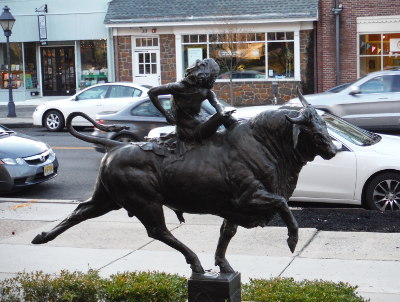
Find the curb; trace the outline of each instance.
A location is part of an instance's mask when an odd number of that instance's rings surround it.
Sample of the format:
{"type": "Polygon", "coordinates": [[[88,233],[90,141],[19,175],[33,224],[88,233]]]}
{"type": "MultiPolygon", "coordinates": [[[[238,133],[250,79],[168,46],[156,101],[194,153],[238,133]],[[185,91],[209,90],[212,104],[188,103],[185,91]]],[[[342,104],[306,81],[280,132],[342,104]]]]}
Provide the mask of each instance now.
{"type": "Polygon", "coordinates": [[[53,199],[39,199],[19,198],[14,198],[0,197],[0,203],[4,203],[8,202],[15,203],[50,203],[69,204],[76,204],[81,202],[77,200],[73,200],[53,199]]]}

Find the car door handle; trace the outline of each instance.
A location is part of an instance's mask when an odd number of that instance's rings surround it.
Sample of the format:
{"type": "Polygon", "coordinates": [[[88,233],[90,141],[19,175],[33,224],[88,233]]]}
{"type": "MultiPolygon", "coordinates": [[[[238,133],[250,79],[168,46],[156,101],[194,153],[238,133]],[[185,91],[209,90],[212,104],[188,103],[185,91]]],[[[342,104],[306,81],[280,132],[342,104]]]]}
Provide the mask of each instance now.
{"type": "Polygon", "coordinates": [[[378,97],[378,99],[388,99],[388,97],[378,97]]]}

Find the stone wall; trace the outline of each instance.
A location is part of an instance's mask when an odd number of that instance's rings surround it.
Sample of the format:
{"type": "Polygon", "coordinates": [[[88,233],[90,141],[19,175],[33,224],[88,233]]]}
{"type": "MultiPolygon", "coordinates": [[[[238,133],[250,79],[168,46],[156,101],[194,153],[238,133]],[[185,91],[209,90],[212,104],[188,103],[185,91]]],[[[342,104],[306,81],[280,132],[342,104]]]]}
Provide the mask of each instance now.
{"type": "Polygon", "coordinates": [[[165,84],[176,81],[176,55],[175,38],[173,34],[166,35],[160,35],[160,53],[161,75],[161,84],[165,84]]]}
{"type": "Polygon", "coordinates": [[[126,81],[131,82],[133,81],[132,74],[132,51],[131,36],[118,36],[114,38],[115,54],[115,66],[117,66],[116,75],[116,81],[126,81]]]}
{"type": "MultiPolygon", "coordinates": [[[[232,103],[230,99],[230,82],[219,82],[214,85],[214,90],[218,98],[238,106],[271,104],[274,102],[274,98],[272,81],[248,81],[244,82],[233,82],[232,86],[233,88],[235,97],[232,103]]],[[[296,96],[296,87],[300,86],[305,94],[313,92],[314,78],[313,73],[314,69],[313,60],[313,30],[309,31],[301,31],[300,38],[301,83],[297,81],[276,81],[278,84],[278,90],[277,99],[279,105],[296,96]]],[[[175,39],[173,34],[160,35],[160,53],[161,83],[164,84],[176,81],[176,54],[175,39]]],[[[133,81],[132,74],[132,59],[131,36],[119,36],[114,38],[115,48],[115,59],[117,68],[116,73],[116,81],[133,81]]]]}

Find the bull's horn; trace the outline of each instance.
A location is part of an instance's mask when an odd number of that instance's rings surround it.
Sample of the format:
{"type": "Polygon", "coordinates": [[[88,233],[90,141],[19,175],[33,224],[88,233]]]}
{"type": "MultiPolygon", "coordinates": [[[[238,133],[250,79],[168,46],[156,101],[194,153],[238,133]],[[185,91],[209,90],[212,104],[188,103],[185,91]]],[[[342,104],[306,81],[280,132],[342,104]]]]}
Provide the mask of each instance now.
{"type": "Polygon", "coordinates": [[[287,115],[286,116],[286,117],[291,123],[296,124],[303,124],[305,123],[307,118],[306,117],[304,114],[300,113],[298,117],[292,118],[287,115]]]}
{"type": "Polygon", "coordinates": [[[306,108],[310,106],[310,105],[306,100],[300,91],[299,87],[298,86],[296,87],[297,91],[298,97],[304,107],[306,107],[306,108]]]}

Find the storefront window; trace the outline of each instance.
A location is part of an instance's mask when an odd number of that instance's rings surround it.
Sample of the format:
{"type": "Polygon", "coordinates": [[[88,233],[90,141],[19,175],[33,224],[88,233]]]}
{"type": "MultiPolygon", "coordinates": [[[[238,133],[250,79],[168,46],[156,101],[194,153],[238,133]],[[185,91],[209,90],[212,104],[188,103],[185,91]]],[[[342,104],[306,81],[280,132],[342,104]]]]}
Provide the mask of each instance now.
{"type": "Polygon", "coordinates": [[[245,79],[290,78],[294,77],[294,32],[262,33],[233,33],[227,33],[203,35],[184,35],[182,48],[183,52],[183,66],[184,70],[196,61],[196,59],[203,59],[207,57],[211,57],[215,59],[219,65],[221,70],[218,79],[245,79]],[[266,49],[268,49],[268,54],[266,57],[266,49]]]}
{"type": "MultiPolygon", "coordinates": [[[[10,43],[11,59],[11,88],[16,89],[23,87],[23,69],[22,50],[21,43],[10,43]]],[[[7,50],[6,43],[0,43],[0,66],[1,78],[0,89],[8,89],[8,65],[7,50]]]]}
{"type": "Polygon", "coordinates": [[[36,44],[34,43],[24,43],[25,68],[25,74],[24,79],[26,89],[34,89],[38,88],[37,70],[36,53],[36,44]]]}
{"type": "Polygon", "coordinates": [[[108,82],[107,54],[107,49],[106,40],[86,40],[80,42],[81,60],[82,72],[82,76],[81,80],[84,87],[88,87],[95,84],[108,82]]]}
{"type": "Polygon", "coordinates": [[[360,77],[372,72],[387,69],[400,68],[400,33],[380,33],[378,34],[366,34],[360,35],[359,42],[360,40],[359,49],[360,77]]]}

